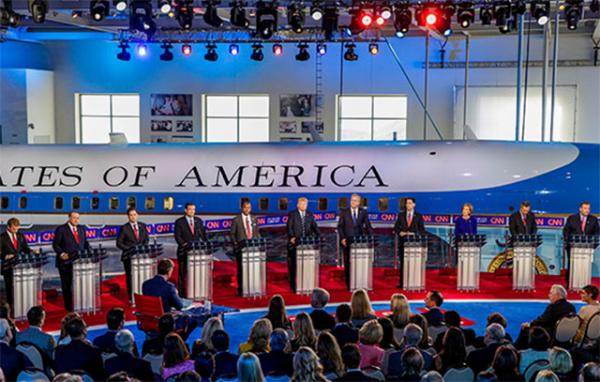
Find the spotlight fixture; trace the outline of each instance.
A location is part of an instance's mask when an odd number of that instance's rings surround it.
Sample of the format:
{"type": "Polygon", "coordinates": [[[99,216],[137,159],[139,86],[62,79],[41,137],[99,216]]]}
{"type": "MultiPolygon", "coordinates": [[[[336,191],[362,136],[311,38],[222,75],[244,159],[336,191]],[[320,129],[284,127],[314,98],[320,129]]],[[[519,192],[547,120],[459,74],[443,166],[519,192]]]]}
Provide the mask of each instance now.
{"type": "Polygon", "coordinates": [[[384,4],[380,6],[378,10],[378,14],[385,20],[389,20],[392,16],[392,9],[388,4],[384,3],[384,4]]]}
{"type": "Polygon", "coordinates": [[[207,45],[207,52],[204,56],[205,60],[212,62],[214,62],[218,60],[218,55],[216,51],[216,45],[212,43],[207,45]]]}
{"type": "Polygon", "coordinates": [[[366,10],[359,7],[354,7],[349,10],[351,17],[351,21],[350,25],[346,30],[348,35],[356,35],[371,27],[374,21],[373,15],[366,10]]]}
{"type": "Polygon", "coordinates": [[[189,0],[185,0],[177,4],[176,13],[176,17],[179,24],[182,29],[187,30],[191,29],[193,24],[194,15],[193,8],[193,4],[189,0]]]}
{"type": "Polygon", "coordinates": [[[499,30],[502,34],[506,34],[511,33],[515,26],[515,22],[514,19],[510,19],[508,20],[507,20],[506,24],[500,27],[499,30]]]}
{"type": "Polygon", "coordinates": [[[314,0],[310,9],[310,14],[313,19],[313,20],[318,21],[322,19],[324,14],[323,10],[320,5],[320,1],[316,0],[315,1],[314,0]]]}
{"type": "Polygon", "coordinates": [[[109,2],[106,0],[94,0],[90,2],[90,13],[94,21],[102,21],[109,13],[109,2]]]}
{"type": "Polygon", "coordinates": [[[272,51],[275,56],[279,56],[283,54],[283,47],[281,44],[277,43],[273,45],[272,50],[272,51]]]}
{"type": "Polygon", "coordinates": [[[322,28],[324,32],[325,38],[327,40],[331,40],[338,29],[338,19],[339,15],[337,6],[328,6],[324,11],[324,15],[322,19],[322,28]]]}
{"type": "Polygon", "coordinates": [[[566,3],[564,13],[566,19],[567,25],[568,30],[577,30],[577,25],[580,19],[581,19],[582,11],[583,0],[567,0],[566,3]]]}
{"type": "Polygon", "coordinates": [[[21,17],[18,13],[15,12],[12,6],[12,1],[8,0],[4,0],[4,6],[2,9],[0,6],[0,25],[5,26],[16,27],[20,23],[21,17]]]}
{"type": "Polygon", "coordinates": [[[259,0],[256,5],[256,32],[259,37],[263,39],[270,39],[277,30],[277,21],[278,13],[277,8],[278,4],[274,1],[267,1],[259,0]]]}
{"type": "Polygon", "coordinates": [[[188,57],[191,55],[192,51],[192,46],[189,44],[186,43],[182,45],[182,54],[187,57],[188,57]]]}
{"type": "Polygon", "coordinates": [[[45,21],[46,15],[48,11],[48,0],[28,0],[28,9],[32,16],[33,21],[36,23],[42,23],[45,21]]]}
{"type": "Polygon", "coordinates": [[[496,20],[496,26],[504,30],[511,16],[511,3],[507,0],[501,0],[494,3],[494,9],[493,13],[496,20]]]}
{"type": "Polygon", "coordinates": [[[136,50],[137,55],[142,58],[147,56],[148,54],[148,48],[145,44],[141,43],[137,45],[136,50]]]}
{"type": "Polygon", "coordinates": [[[457,18],[458,22],[462,28],[467,28],[474,22],[475,16],[475,11],[473,7],[473,3],[469,2],[463,2],[458,5],[457,18]]]}
{"type": "Polygon", "coordinates": [[[235,1],[230,4],[231,8],[230,15],[230,21],[232,25],[242,28],[247,28],[249,25],[249,21],[247,17],[246,18],[245,3],[242,1],[235,1]]]}
{"type": "Polygon", "coordinates": [[[171,12],[172,9],[171,2],[170,0],[158,0],[158,8],[159,8],[161,13],[163,14],[167,14],[171,12]]]}
{"type": "Polygon", "coordinates": [[[251,54],[250,58],[255,61],[261,61],[264,59],[264,55],[262,51],[262,44],[256,43],[258,44],[253,44],[252,47],[253,50],[251,54]]]}
{"type": "Polygon", "coordinates": [[[118,47],[122,51],[117,54],[117,58],[122,61],[130,61],[131,57],[131,55],[128,51],[129,46],[127,42],[123,41],[121,41],[118,47]]]}
{"type": "Polygon", "coordinates": [[[138,1],[140,0],[131,2],[130,9],[130,29],[138,31],[147,35],[148,39],[152,37],[156,31],[156,25],[153,19],[152,6],[149,2],[145,1],[138,1]]]}
{"type": "Polygon", "coordinates": [[[533,16],[536,20],[539,25],[545,25],[549,21],[550,9],[550,0],[533,0],[530,5],[530,11],[533,16]]]}
{"type": "Polygon", "coordinates": [[[310,59],[310,55],[308,51],[308,44],[304,43],[300,43],[298,46],[299,52],[297,53],[295,57],[297,61],[307,61],[310,59]]]}
{"type": "Polygon", "coordinates": [[[287,14],[288,22],[292,30],[296,33],[302,33],[304,29],[304,11],[301,4],[297,2],[292,2],[288,7],[288,12],[287,14]]]}
{"type": "Polygon", "coordinates": [[[491,22],[493,18],[493,8],[491,4],[486,2],[481,6],[480,11],[480,16],[481,24],[484,25],[491,25],[491,22]]]}
{"type": "Polygon", "coordinates": [[[319,43],[316,48],[318,54],[322,56],[326,54],[327,52],[327,46],[325,44],[321,43],[319,43]]]}
{"type": "Polygon", "coordinates": [[[223,24],[223,20],[218,16],[218,6],[220,2],[219,0],[211,0],[202,2],[205,4],[206,8],[205,12],[203,16],[203,20],[209,25],[218,28],[223,24]]]}
{"type": "Polygon", "coordinates": [[[164,51],[160,56],[160,60],[163,61],[172,61],[174,57],[174,56],[171,50],[173,47],[171,43],[166,42],[161,45],[161,48],[165,49],[164,50],[164,51]]]}
{"type": "Polygon", "coordinates": [[[440,20],[442,16],[441,11],[434,3],[429,2],[418,6],[415,12],[415,18],[419,26],[431,28],[435,26],[440,20]]]}
{"type": "Polygon", "coordinates": [[[377,55],[379,52],[379,48],[378,44],[373,42],[369,44],[369,51],[371,55],[377,55]]]}
{"type": "Polygon", "coordinates": [[[412,13],[408,3],[400,3],[395,6],[394,11],[394,26],[396,30],[396,34],[400,33],[402,38],[409,30],[410,26],[412,22],[412,13]]]}
{"type": "Polygon", "coordinates": [[[344,59],[348,61],[356,61],[358,60],[358,56],[354,50],[355,46],[356,47],[354,43],[349,43],[345,45],[346,49],[345,53],[344,54],[344,59]]]}
{"type": "Polygon", "coordinates": [[[113,4],[115,8],[118,12],[123,12],[127,9],[128,5],[128,4],[127,0],[113,0],[113,4]]]}
{"type": "Polygon", "coordinates": [[[231,44],[229,47],[229,53],[234,56],[237,56],[239,53],[239,46],[236,44],[231,44]]]}

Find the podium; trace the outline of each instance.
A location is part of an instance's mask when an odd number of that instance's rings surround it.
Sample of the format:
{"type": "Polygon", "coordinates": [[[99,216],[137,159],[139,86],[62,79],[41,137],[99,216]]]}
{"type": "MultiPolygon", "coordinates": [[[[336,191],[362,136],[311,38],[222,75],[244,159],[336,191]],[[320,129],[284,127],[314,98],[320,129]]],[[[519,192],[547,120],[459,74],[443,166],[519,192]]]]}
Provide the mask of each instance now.
{"type": "Polygon", "coordinates": [[[513,235],[510,239],[510,243],[513,249],[513,290],[520,291],[527,291],[535,289],[535,264],[537,248],[542,242],[541,235],[521,235],[513,235]]]}
{"type": "Polygon", "coordinates": [[[569,284],[568,286],[570,290],[580,290],[585,286],[591,284],[592,278],[592,273],[593,253],[600,243],[600,236],[596,235],[573,235],[569,237],[568,236],[566,245],[569,251],[569,284]]]}
{"type": "Polygon", "coordinates": [[[320,249],[323,242],[323,238],[314,236],[316,237],[305,237],[297,239],[296,246],[296,275],[289,275],[289,277],[296,277],[296,293],[301,295],[313,293],[311,291],[319,286],[320,249]]]}
{"type": "Polygon", "coordinates": [[[351,238],[349,251],[350,267],[350,292],[361,288],[369,291],[373,289],[373,278],[372,271],[374,258],[375,244],[375,237],[370,235],[365,235],[363,236],[355,236],[351,238]]]}
{"type": "Polygon", "coordinates": [[[457,250],[457,290],[462,291],[474,291],[479,290],[480,282],[480,266],[481,248],[486,242],[486,235],[470,235],[464,235],[456,236],[452,239],[457,250]]]}
{"type": "Polygon", "coordinates": [[[106,250],[100,246],[97,248],[93,248],[86,250],[79,251],[72,257],[73,271],[73,303],[74,311],[80,313],[91,313],[100,310],[100,284],[102,276],[102,271],[101,262],[106,256],[106,250]]]}
{"type": "Polygon", "coordinates": [[[187,298],[195,301],[200,300],[212,300],[213,259],[212,253],[220,244],[208,241],[197,241],[191,242],[187,254],[187,275],[186,286],[187,298]]]}
{"type": "Polygon", "coordinates": [[[261,297],[266,295],[266,267],[267,249],[271,243],[265,238],[257,238],[240,242],[240,250],[242,269],[242,297],[261,297]]]}
{"type": "Polygon", "coordinates": [[[403,261],[403,276],[402,274],[403,289],[413,291],[421,291],[425,290],[425,275],[428,252],[428,235],[405,235],[403,239],[404,256],[403,261]]]}
{"type": "Polygon", "coordinates": [[[152,244],[144,244],[133,246],[127,251],[126,255],[131,261],[131,269],[132,295],[128,297],[133,301],[133,295],[138,294],[142,294],[142,286],[143,282],[153,277],[156,272],[156,268],[155,259],[163,253],[163,245],[155,242],[152,244]]]}
{"type": "Polygon", "coordinates": [[[33,306],[42,304],[42,267],[49,262],[47,257],[41,253],[37,254],[20,253],[11,259],[2,263],[2,270],[13,268],[14,307],[12,307],[14,318],[18,320],[26,319],[28,310],[33,306]]]}

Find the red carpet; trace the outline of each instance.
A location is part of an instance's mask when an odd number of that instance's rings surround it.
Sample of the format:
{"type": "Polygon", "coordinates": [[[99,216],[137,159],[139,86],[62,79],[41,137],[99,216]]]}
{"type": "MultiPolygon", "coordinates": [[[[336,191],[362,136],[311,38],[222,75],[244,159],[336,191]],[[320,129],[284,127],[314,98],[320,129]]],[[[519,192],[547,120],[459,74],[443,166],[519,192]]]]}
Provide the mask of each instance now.
{"type": "MultiPolygon", "coordinates": [[[[456,287],[456,276],[447,275],[447,270],[429,270],[426,277],[428,289],[436,289],[442,291],[445,299],[546,299],[550,286],[556,283],[564,285],[564,278],[559,276],[537,275],[536,290],[531,292],[512,292],[512,278],[510,274],[498,276],[490,273],[481,273],[480,292],[457,292],[456,287]]],[[[214,275],[214,303],[235,308],[262,308],[267,306],[269,297],[275,294],[281,294],[288,305],[310,304],[310,296],[299,296],[290,292],[287,279],[287,265],[283,263],[268,263],[268,296],[257,299],[236,297],[235,272],[235,262],[215,262],[214,275]]],[[[127,320],[134,320],[133,310],[126,301],[125,283],[124,275],[103,282],[102,310],[95,314],[84,315],[87,325],[104,325],[106,311],[115,306],[122,307],[127,311],[127,320]]],[[[423,299],[426,292],[404,292],[396,288],[398,277],[392,269],[377,267],[374,271],[374,290],[369,293],[372,301],[387,301],[394,292],[402,292],[411,300],[423,299]]],[[[345,290],[341,267],[321,266],[320,285],[330,292],[332,302],[348,302],[352,293],[345,290]]],[[[59,329],[61,319],[65,314],[61,296],[53,297],[46,293],[43,304],[47,312],[45,329],[50,331],[59,329]]],[[[571,292],[568,298],[579,300],[578,293],[571,292]]],[[[594,284],[600,284],[600,278],[594,278],[594,284]]],[[[20,322],[19,327],[25,327],[27,322],[20,322]]]]}

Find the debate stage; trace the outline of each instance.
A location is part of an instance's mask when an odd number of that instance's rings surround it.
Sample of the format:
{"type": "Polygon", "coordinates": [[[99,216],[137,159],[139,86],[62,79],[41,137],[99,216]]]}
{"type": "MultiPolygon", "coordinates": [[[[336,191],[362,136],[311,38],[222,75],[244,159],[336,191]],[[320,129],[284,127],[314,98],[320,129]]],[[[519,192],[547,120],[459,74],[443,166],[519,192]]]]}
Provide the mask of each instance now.
{"type": "MultiPolygon", "coordinates": [[[[457,292],[456,287],[456,276],[444,269],[426,270],[426,288],[441,290],[446,300],[504,300],[509,299],[534,300],[546,300],[551,284],[565,284],[564,277],[552,275],[536,275],[536,290],[529,292],[512,292],[512,276],[510,272],[501,274],[481,273],[480,292],[457,292]]],[[[270,297],[275,294],[282,294],[288,306],[309,304],[311,297],[295,295],[289,289],[287,278],[287,264],[280,262],[267,262],[267,296],[257,299],[236,297],[235,261],[215,261],[214,266],[213,288],[214,292],[214,303],[238,309],[249,309],[266,308],[270,297]]],[[[106,312],[111,308],[117,306],[126,309],[126,320],[135,320],[134,309],[127,303],[125,283],[125,276],[121,275],[102,282],[101,311],[95,314],[85,314],[84,319],[88,325],[104,325],[106,312]]],[[[397,289],[398,281],[397,273],[392,268],[374,268],[373,281],[373,290],[369,294],[372,301],[387,301],[394,292],[402,292],[411,300],[422,300],[426,292],[408,292],[397,289]]],[[[320,272],[320,286],[330,291],[332,303],[348,302],[352,294],[346,290],[343,278],[343,269],[333,266],[322,265],[320,272]]],[[[43,304],[47,312],[47,317],[44,329],[48,331],[59,330],[60,322],[65,313],[61,296],[51,290],[44,292],[43,304]]],[[[568,298],[579,301],[579,294],[570,291],[568,298]]],[[[20,329],[27,326],[26,321],[18,322],[20,329]]],[[[592,280],[595,285],[600,284],[600,278],[596,277],[592,280]]]]}

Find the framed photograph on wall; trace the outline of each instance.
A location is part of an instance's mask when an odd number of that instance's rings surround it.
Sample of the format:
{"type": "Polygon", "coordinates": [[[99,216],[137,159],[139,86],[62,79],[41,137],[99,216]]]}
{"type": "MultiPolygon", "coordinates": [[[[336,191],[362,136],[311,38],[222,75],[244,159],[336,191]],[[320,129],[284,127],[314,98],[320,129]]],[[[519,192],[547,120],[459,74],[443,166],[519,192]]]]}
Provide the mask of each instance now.
{"type": "Polygon", "coordinates": [[[173,121],[171,120],[151,120],[151,131],[154,132],[172,132],[173,130],[173,121]]]}
{"type": "Polygon", "coordinates": [[[151,94],[151,116],[193,116],[193,98],[191,94],[151,94]]]}
{"type": "Polygon", "coordinates": [[[296,94],[294,95],[280,95],[280,117],[289,118],[294,118],[315,117],[315,107],[314,103],[315,95],[305,94],[296,94]]]}
{"type": "Polygon", "coordinates": [[[280,121],[279,124],[279,133],[282,134],[294,134],[298,133],[298,125],[297,121],[280,121]]]}
{"type": "Polygon", "coordinates": [[[189,132],[189,133],[193,132],[193,121],[191,120],[177,120],[175,125],[175,131],[179,133],[184,132],[189,132]]]}
{"type": "Polygon", "coordinates": [[[301,132],[304,134],[309,134],[311,131],[311,129],[315,129],[318,134],[324,134],[324,123],[322,122],[317,123],[314,121],[303,121],[301,124],[301,132]]]}

